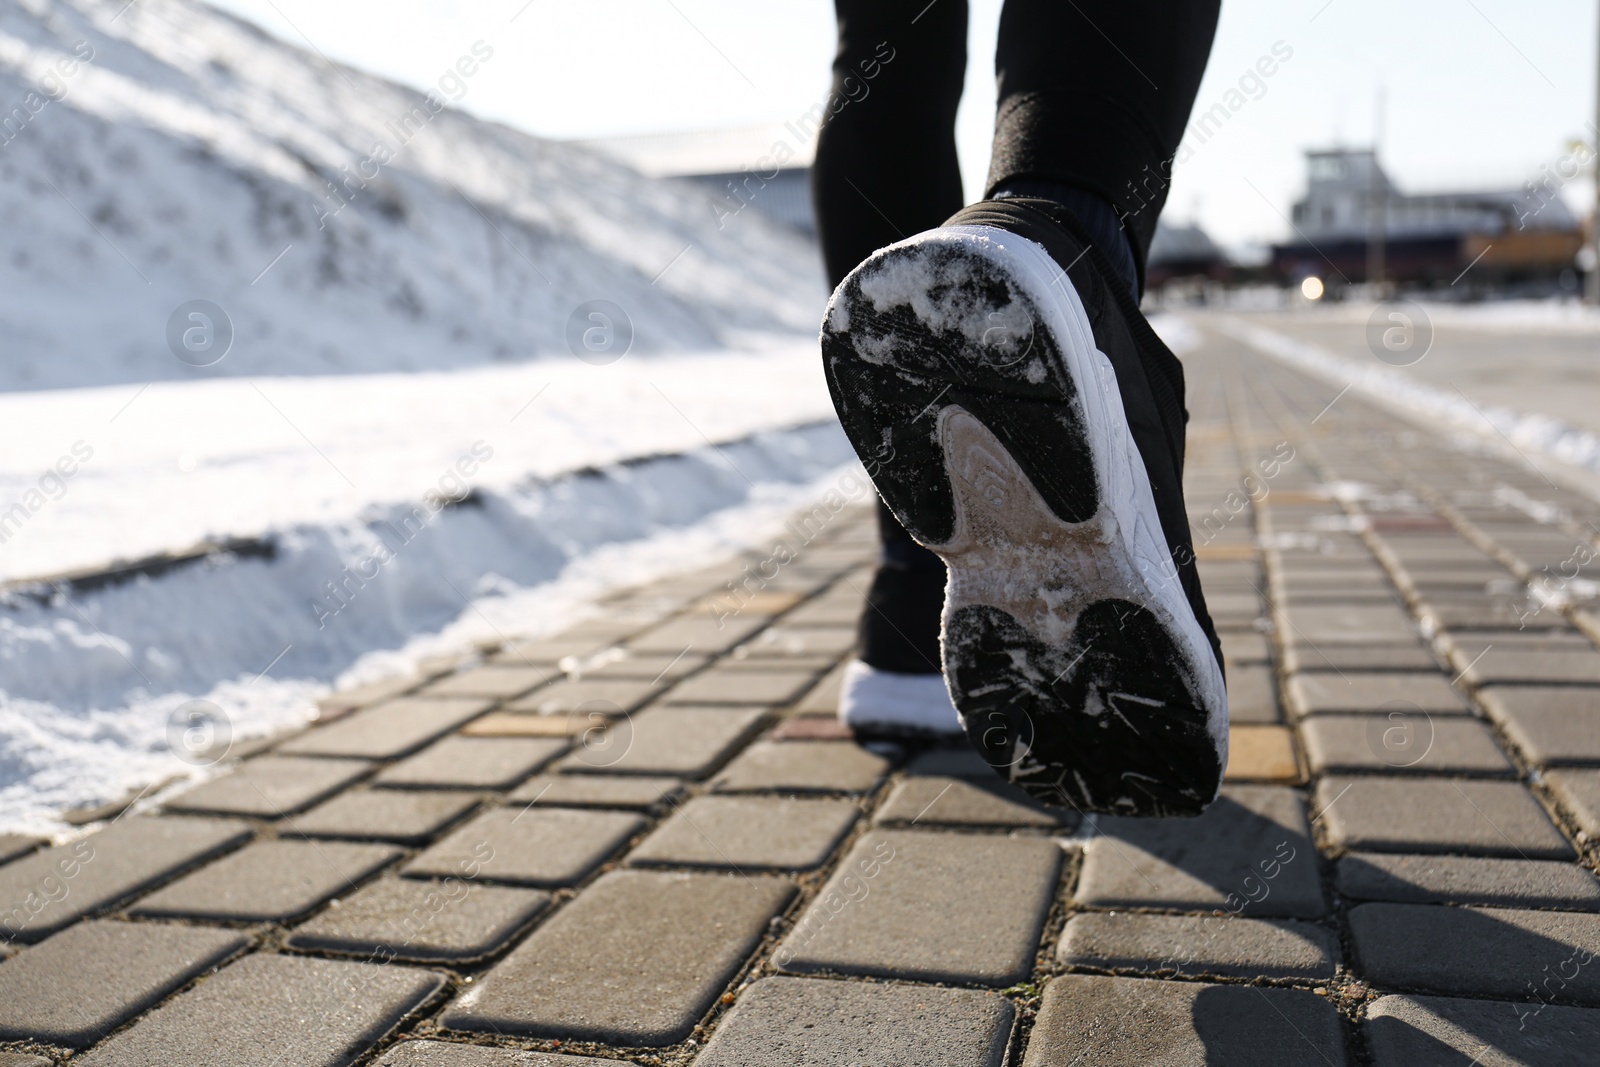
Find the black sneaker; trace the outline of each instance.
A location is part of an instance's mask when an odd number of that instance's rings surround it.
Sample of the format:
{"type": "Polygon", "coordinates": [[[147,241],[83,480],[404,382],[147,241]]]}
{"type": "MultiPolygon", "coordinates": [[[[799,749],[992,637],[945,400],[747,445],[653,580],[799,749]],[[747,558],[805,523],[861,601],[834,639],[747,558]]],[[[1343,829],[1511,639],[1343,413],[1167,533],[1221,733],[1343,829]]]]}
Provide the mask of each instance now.
{"type": "Polygon", "coordinates": [[[1050,201],[1011,199],[973,204],[943,226],[877,252],[850,274],[833,294],[821,333],[825,369],[838,415],[859,454],[876,458],[876,488],[907,530],[950,568],[940,637],[943,671],[971,743],[998,771],[1042,801],[1089,811],[1152,816],[1197,814],[1216,796],[1227,756],[1227,707],[1220,652],[1199,587],[1181,491],[1184,421],[1181,366],[1156,336],[1102,255],[1083,239],[1070,215],[1050,201]]]}

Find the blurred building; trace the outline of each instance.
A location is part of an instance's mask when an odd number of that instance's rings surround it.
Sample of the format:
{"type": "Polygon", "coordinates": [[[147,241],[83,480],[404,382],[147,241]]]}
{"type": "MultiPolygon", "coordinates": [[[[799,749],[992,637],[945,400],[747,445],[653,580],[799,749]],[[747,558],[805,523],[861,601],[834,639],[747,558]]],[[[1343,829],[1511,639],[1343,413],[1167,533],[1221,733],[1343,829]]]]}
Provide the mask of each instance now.
{"type": "Polygon", "coordinates": [[[575,142],[626,163],[647,175],[687,180],[703,187],[709,212],[724,220],[750,209],[811,235],[816,229],[809,189],[809,170],[814,150],[816,126],[804,119],[789,123],[714,130],[665,133],[592,139],[575,142]]]}
{"type": "Polygon", "coordinates": [[[1224,281],[1231,277],[1232,267],[1229,258],[1205,231],[1197,225],[1183,225],[1160,220],[1157,226],[1148,252],[1146,272],[1146,287],[1155,289],[1174,281],[1189,279],[1209,279],[1224,281]]]}
{"type": "Polygon", "coordinates": [[[1291,278],[1338,275],[1351,282],[1368,281],[1369,268],[1380,265],[1385,280],[1407,282],[1453,281],[1471,264],[1475,283],[1553,278],[1571,269],[1583,241],[1581,224],[1556,191],[1531,184],[1525,189],[1403,194],[1383,171],[1371,150],[1336,149],[1307,152],[1308,176],[1306,196],[1293,206],[1291,218],[1294,234],[1290,241],[1273,247],[1272,264],[1278,274],[1291,278]]]}

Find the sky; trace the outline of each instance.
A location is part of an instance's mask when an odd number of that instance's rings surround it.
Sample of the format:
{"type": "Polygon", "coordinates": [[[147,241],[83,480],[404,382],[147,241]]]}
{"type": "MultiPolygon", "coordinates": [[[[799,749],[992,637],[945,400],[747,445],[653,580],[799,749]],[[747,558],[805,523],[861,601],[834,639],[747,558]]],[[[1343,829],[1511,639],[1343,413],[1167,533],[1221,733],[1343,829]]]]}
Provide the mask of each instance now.
{"type": "MultiPolygon", "coordinates": [[[[1186,153],[1175,170],[1167,217],[1198,222],[1225,244],[1238,246],[1284,239],[1290,206],[1304,188],[1304,150],[1333,145],[1368,146],[1378,126],[1384,166],[1404,192],[1518,187],[1568,156],[1573,140],[1594,135],[1598,0],[1226,0],[1197,112],[1223,101],[1262,56],[1289,51],[1289,58],[1249,93],[1221,130],[1186,153]]],[[[781,123],[804,113],[827,94],[833,40],[829,0],[472,0],[219,0],[222,6],[284,39],[369,71],[424,89],[480,39],[496,50],[457,107],[535,134],[566,139],[781,123]]],[[[957,135],[969,200],[981,196],[994,104],[992,55],[1000,0],[972,0],[969,30],[969,66],[957,135]]],[[[1581,178],[1563,190],[1576,207],[1592,203],[1592,184],[1581,178]]]]}

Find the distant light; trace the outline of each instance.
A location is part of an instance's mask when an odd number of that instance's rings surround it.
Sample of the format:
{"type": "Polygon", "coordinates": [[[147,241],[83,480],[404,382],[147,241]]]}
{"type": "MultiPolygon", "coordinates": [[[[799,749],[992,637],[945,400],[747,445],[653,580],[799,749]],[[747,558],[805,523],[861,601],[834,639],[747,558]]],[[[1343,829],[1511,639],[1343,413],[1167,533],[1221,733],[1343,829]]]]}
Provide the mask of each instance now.
{"type": "Polygon", "coordinates": [[[1307,300],[1318,301],[1324,294],[1324,286],[1321,280],[1315,276],[1309,276],[1302,281],[1300,288],[1302,294],[1307,300]]]}

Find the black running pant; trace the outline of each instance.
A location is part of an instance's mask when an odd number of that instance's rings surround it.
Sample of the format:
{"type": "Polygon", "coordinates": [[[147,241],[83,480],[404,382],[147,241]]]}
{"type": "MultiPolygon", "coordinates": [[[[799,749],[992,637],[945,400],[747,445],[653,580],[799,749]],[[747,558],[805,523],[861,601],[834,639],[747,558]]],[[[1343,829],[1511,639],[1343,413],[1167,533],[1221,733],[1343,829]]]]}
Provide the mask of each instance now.
{"type": "MultiPolygon", "coordinates": [[[[995,54],[999,91],[995,136],[985,195],[1008,181],[1022,179],[1078,188],[1110,202],[1121,218],[1142,280],[1144,259],[1170,182],[1170,172],[1210,51],[1221,0],[1005,0],[995,54]]],[[[964,205],[953,131],[966,66],[967,0],[836,0],[839,36],[829,117],[820,130],[813,170],[813,195],[829,285],[834,286],[872,251],[938,225],[964,205]]]]}

